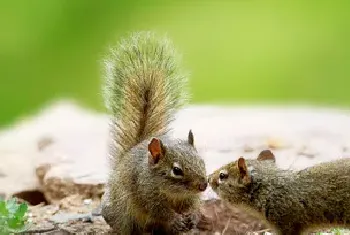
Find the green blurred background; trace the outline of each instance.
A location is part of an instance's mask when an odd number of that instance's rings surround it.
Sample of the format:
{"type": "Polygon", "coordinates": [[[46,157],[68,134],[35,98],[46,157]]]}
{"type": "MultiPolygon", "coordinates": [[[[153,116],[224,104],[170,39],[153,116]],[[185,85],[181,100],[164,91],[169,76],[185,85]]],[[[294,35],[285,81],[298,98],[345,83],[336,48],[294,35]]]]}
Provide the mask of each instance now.
{"type": "Polygon", "coordinates": [[[350,1],[308,1],[304,0],[264,1],[243,0],[221,1],[134,1],[42,0],[8,0],[0,2],[0,104],[1,110],[0,125],[8,125],[21,115],[34,112],[47,102],[61,98],[69,98],[76,99],[83,105],[103,111],[100,89],[101,79],[99,62],[109,45],[128,32],[136,30],[154,30],[160,33],[168,33],[183,56],[185,68],[191,72],[192,103],[222,103],[303,102],[325,105],[348,106],[350,102],[349,81],[350,69],[350,1]]]}

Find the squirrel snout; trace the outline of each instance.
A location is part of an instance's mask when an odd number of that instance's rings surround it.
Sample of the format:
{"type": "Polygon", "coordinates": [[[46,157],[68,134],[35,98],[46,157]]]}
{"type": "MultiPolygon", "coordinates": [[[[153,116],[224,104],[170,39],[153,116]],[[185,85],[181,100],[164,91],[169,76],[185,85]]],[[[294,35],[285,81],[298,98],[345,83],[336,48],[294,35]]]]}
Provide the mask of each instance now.
{"type": "Polygon", "coordinates": [[[199,190],[201,191],[205,191],[208,185],[208,182],[206,181],[202,182],[199,184],[199,190]]]}
{"type": "Polygon", "coordinates": [[[210,184],[212,188],[216,188],[218,185],[218,183],[215,177],[209,177],[208,180],[209,185],[210,184]]]}

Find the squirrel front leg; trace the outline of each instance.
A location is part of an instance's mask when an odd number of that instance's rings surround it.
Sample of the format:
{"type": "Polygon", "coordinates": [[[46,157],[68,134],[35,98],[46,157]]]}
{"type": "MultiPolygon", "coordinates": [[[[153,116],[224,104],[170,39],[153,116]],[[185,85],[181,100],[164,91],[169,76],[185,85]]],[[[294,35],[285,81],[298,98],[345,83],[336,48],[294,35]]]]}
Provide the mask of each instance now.
{"type": "Polygon", "coordinates": [[[198,215],[194,213],[189,213],[191,214],[183,214],[185,215],[180,214],[176,214],[170,224],[169,229],[170,234],[178,234],[183,232],[187,232],[195,228],[198,222],[199,217],[198,215]]]}
{"type": "Polygon", "coordinates": [[[200,219],[200,211],[199,213],[200,200],[196,200],[191,199],[187,200],[186,200],[181,203],[181,210],[180,208],[181,213],[178,213],[174,212],[174,214],[173,218],[174,218],[170,224],[170,228],[174,234],[176,234],[180,232],[186,232],[196,228],[197,225],[200,219]]]}
{"type": "Polygon", "coordinates": [[[182,214],[178,213],[174,210],[170,209],[172,210],[165,210],[159,211],[154,215],[156,219],[156,221],[166,221],[163,225],[154,227],[152,230],[152,234],[166,234],[177,235],[191,230],[196,227],[197,224],[199,219],[199,214],[195,213],[190,213],[182,214]]]}

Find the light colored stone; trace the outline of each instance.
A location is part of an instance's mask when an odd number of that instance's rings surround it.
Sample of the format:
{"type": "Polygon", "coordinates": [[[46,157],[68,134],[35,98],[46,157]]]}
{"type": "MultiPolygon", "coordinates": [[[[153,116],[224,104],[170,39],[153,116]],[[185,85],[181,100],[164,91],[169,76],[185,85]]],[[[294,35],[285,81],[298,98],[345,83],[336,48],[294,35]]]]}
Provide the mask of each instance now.
{"type": "MultiPolygon", "coordinates": [[[[193,132],[197,149],[203,157],[209,174],[219,167],[242,156],[249,158],[255,158],[261,150],[272,147],[278,166],[285,169],[301,169],[317,163],[344,157],[350,157],[348,152],[350,135],[350,119],[349,112],[341,110],[294,106],[286,107],[270,106],[262,107],[252,106],[248,107],[190,106],[178,112],[176,121],[172,125],[173,129],[172,136],[180,138],[186,138],[191,128],[193,132]],[[308,156],[300,155],[302,147],[307,146],[308,156]],[[308,157],[312,152],[313,158],[308,157]]],[[[55,103],[31,118],[23,118],[15,125],[0,132],[0,154],[2,158],[0,166],[0,171],[4,176],[0,177],[1,193],[8,195],[19,191],[36,189],[43,190],[48,200],[52,202],[72,194],[82,194],[89,198],[100,194],[106,181],[108,166],[107,156],[108,146],[108,119],[106,115],[93,112],[80,107],[74,103],[67,101],[55,103]]],[[[202,197],[211,198],[216,195],[208,189],[202,197]]]]}
{"type": "Polygon", "coordinates": [[[84,205],[90,205],[92,203],[92,199],[86,199],[83,201],[84,205]]]}
{"type": "Polygon", "coordinates": [[[56,214],[50,218],[50,221],[56,223],[66,223],[73,220],[85,220],[87,218],[91,218],[91,214],[88,213],[86,214],[67,213],[63,213],[61,212],[56,214]]]}

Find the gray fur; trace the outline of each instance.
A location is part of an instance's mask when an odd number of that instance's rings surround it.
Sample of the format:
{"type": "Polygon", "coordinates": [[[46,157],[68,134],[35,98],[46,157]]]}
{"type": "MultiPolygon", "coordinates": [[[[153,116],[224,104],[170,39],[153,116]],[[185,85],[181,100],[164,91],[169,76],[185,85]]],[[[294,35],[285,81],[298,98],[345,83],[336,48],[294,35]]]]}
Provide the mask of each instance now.
{"type": "Polygon", "coordinates": [[[231,163],[221,168],[209,176],[210,182],[214,189],[223,199],[227,200],[233,204],[242,206],[252,213],[267,221],[281,234],[300,234],[311,229],[316,229],[336,227],[350,227],[350,159],[343,159],[335,161],[321,164],[299,171],[294,171],[278,169],[273,161],[246,160],[252,182],[253,183],[245,185],[241,183],[237,174],[236,166],[236,162],[231,163]],[[229,177],[219,185],[216,184],[221,169],[227,169],[229,177]]]}
{"type": "Polygon", "coordinates": [[[141,32],[132,34],[127,38],[123,39],[119,44],[111,48],[108,55],[104,61],[105,72],[104,73],[105,81],[103,89],[106,106],[111,116],[111,132],[113,139],[110,158],[122,158],[125,153],[138,143],[147,138],[152,136],[163,135],[169,131],[169,124],[173,121],[176,111],[186,103],[188,97],[187,88],[187,76],[178,65],[179,59],[171,43],[166,37],[158,38],[152,32],[141,32]]]}
{"type": "Polygon", "coordinates": [[[175,52],[166,38],[157,39],[151,32],[134,33],[115,48],[111,50],[111,54],[106,61],[107,80],[105,90],[105,97],[107,106],[112,116],[111,121],[111,131],[112,137],[110,151],[112,163],[105,194],[102,200],[102,213],[106,221],[117,234],[140,234],[146,231],[157,230],[172,234],[190,230],[196,224],[197,218],[196,214],[199,207],[199,185],[206,181],[206,171],[203,159],[198,154],[195,148],[188,142],[188,138],[181,139],[173,139],[168,136],[170,122],[174,119],[175,113],[185,102],[187,95],[185,87],[187,79],[180,70],[176,62],[175,52]],[[148,146],[153,138],[160,138],[164,151],[158,163],[152,162],[148,146]],[[171,175],[172,170],[175,162],[180,165],[183,172],[183,176],[176,178],[171,175]]]}

